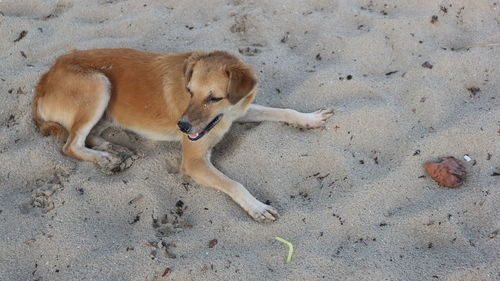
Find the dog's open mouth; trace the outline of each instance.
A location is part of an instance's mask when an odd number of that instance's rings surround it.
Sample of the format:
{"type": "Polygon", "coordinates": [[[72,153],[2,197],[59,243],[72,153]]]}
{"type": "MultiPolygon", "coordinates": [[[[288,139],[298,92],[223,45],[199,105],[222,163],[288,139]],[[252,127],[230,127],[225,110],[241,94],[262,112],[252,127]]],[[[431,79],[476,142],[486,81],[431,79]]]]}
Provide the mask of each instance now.
{"type": "Polygon", "coordinates": [[[223,114],[220,114],[214,118],[203,130],[197,133],[193,134],[188,134],[188,136],[189,140],[194,141],[198,140],[201,138],[213,128],[222,118],[223,114]]]}

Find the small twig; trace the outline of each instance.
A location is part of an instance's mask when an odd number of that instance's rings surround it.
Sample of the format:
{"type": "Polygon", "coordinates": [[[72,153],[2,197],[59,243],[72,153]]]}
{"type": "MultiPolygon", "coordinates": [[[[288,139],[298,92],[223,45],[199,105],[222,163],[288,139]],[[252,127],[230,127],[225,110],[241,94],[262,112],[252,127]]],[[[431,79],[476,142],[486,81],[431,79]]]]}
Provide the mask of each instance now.
{"type": "Polygon", "coordinates": [[[21,31],[18,37],[18,38],[13,41],[14,43],[19,41],[21,40],[27,35],[28,31],[24,30],[22,31],[21,31]]]}
{"type": "Polygon", "coordinates": [[[476,48],[481,47],[489,47],[500,46],[500,43],[486,43],[484,44],[479,44],[466,46],[455,49],[456,51],[464,49],[476,48]]]}
{"type": "Polygon", "coordinates": [[[292,258],[293,252],[293,244],[288,241],[284,239],[279,237],[275,237],[276,240],[285,244],[289,247],[288,255],[286,261],[288,263],[290,263],[292,258]]]}

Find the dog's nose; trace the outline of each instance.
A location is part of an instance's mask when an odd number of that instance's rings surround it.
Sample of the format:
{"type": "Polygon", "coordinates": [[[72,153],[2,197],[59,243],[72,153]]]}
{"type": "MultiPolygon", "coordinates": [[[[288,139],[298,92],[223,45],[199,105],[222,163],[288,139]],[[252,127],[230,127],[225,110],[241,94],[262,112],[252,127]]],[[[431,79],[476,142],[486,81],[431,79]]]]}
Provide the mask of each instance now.
{"type": "Polygon", "coordinates": [[[180,120],[177,124],[180,130],[184,133],[189,133],[190,129],[191,131],[192,126],[189,122],[181,121],[180,120]]]}

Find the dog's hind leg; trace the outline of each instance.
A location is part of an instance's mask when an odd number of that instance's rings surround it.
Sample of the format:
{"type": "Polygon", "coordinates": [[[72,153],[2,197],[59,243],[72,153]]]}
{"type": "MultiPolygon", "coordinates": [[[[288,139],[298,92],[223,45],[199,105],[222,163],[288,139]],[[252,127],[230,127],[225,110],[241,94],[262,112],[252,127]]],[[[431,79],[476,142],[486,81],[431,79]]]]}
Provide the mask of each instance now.
{"type": "Polygon", "coordinates": [[[326,123],[326,120],[332,116],[334,112],[332,109],[322,109],[309,113],[304,113],[291,109],[284,109],[268,107],[255,104],[251,104],[245,115],[236,120],[236,122],[259,122],[266,121],[283,122],[297,127],[310,129],[315,128],[324,127],[326,123]]]}
{"type": "Polygon", "coordinates": [[[101,167],[104,172],[111,173],[122,170],[127,167],[123,157],[108,152],[87,148],[84,143],[92,129],[101,118],[107,106],[110,99],[110,83],[106,76],[96,73],[95,74],[77,75],[78,82],[77,87],[63,90],[70,91],[70,95],[64,96],[60,95],[59,98],[66,99],[62,102],[70,106],[69,110],[73,110],[74,114],[72,122],[69,128],[69,134],[66,142],[63,148],[63,152],[67,155],[75,158],[81,160],[94,162],[101,167]]]}
{"type": "MultiPolygon", "coordinates": [[[[135,158],[136,155],[134,151],[128,148],[108,141],[101,136],[105,130],[113,125],[112,121],[110,121],[105,115],[93,128],[86,139],[86,145],[91,148],[96,150],[103,151],[112,152],[110,153],[121,155],[125,157],[127,156],[135,158]]],[[[103,114],[106,115],[106,113],[103,114]]]]}
{"type": "MultiPolygon", "coordinates": [[[[111,126],[111,122],[103,119],[106,117],[102,117],[100,121],[93,127],[86,139],[86,145],[90,147],[98,146],[107,143],[109,143],[101,136],[104,131],[111,126]]],[[[104,115],[106,114],[105,112],[104,115]]]]}

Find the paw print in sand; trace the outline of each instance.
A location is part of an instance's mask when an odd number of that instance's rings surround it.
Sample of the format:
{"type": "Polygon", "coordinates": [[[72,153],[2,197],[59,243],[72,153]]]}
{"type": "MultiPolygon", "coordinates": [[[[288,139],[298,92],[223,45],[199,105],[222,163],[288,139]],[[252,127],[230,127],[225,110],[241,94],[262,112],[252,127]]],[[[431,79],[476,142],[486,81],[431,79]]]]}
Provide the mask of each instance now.
{"type": "Polygon", "coordinates": [[[192,228],[192,225],[185,220],[182,216],[186,207],[183,202],[179,200],[176,204],[176,211],[171,211],[167,214],[165,214],[159,218],[155,218],[153,213],[153,217],[152,225],[155,230],[155,235],[160,238],[168,236],[172,234],[177,233],[181,231],[185,228],[192,228]]]}

